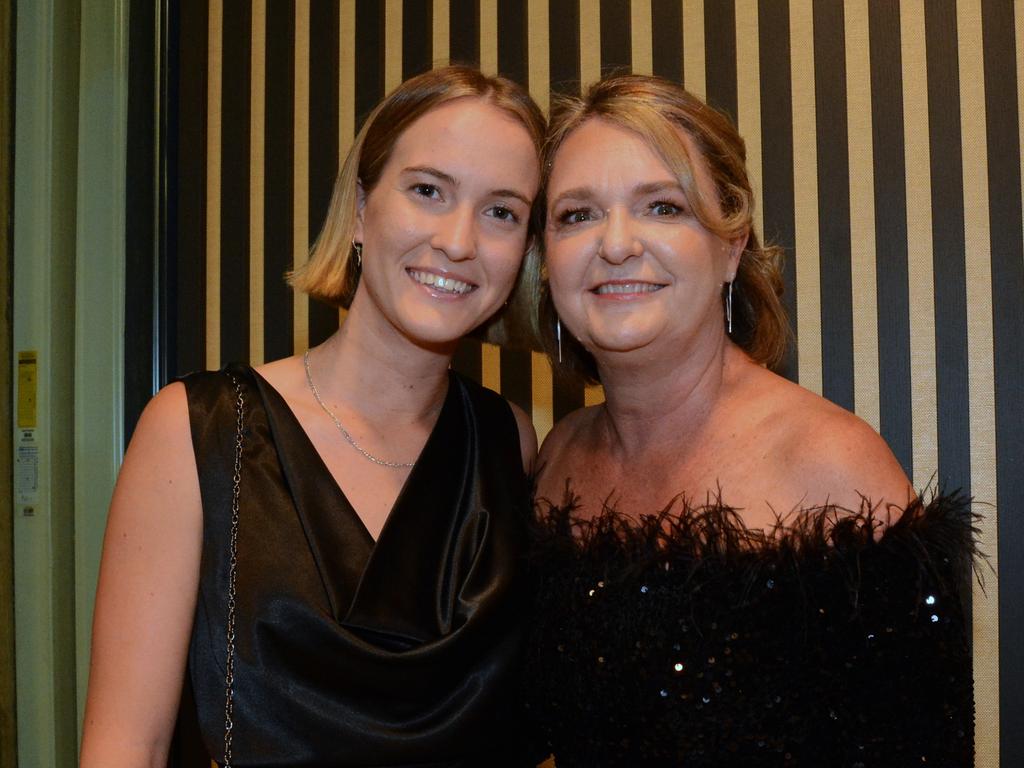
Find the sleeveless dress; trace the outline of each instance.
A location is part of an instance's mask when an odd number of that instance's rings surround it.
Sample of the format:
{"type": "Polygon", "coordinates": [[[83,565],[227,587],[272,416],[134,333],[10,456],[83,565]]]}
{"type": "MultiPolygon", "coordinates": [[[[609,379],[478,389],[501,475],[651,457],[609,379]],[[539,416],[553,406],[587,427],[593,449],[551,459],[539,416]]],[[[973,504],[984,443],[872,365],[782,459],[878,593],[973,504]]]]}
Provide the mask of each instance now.
{"type": "Polygon", "coordinates": [[[858,513],[830,508],[801,511],[768,535],[745,528],[737,513],[717,500],[696,508],[680,500],[664,512],[634,521],[609,510],[588,522],[574,518],[574,501],[569,493],[563,505],[542,504],[530,559],[535,599],[522,676],[522,697],[546,753],[554,753],[558,768],[635,768],[681,766],[688,768],[906,768],[910,766],[970,767],[973,763],[973,716],[971,657],[963,596],[969,594],[975,534],[969,500],[956,494],[913,503],[882,533],[868,504],[858,513]]]}
{"type": "Polygon", "coordinates": [[[227,595],[236,416],[233,377],[241,384],[245,402],[238,547],[232,765],[239,766],[446,766],[519,764],[517,720],[506,710],[521,639],[523,595],[520,563],[529,498],[514,415],[503,398],[452,373],[441,413],[376,543],[360,520],[282,397],[248,366],[232,365],[223,371],[194,374],[184,378],[205,520],[199,592],[189,654],[189,670],[201,735],[210,756],[222,761],[224,748],[227,595]]]}

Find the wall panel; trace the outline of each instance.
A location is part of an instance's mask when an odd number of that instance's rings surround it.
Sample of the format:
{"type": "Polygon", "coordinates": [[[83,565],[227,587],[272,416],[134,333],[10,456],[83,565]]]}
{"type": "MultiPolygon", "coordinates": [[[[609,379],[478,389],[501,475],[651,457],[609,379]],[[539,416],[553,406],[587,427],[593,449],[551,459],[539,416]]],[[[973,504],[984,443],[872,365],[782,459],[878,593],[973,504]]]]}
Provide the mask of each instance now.
{"type": "MultiPolygon", "coordinates": [[[[363,117],[396,80],[450,60],[477,63],[525,83],[545,108],[551,94],[572,93],[602,73],[633,68],[674,78],[734,116],[747,139],[766,239],[786,249],[785,284],[796,344],[781,373],[857,412],[878,427],[917,486],[946,483],[973,491],[984,517],[982,546],[998,567],[974,595],[979,765],[1017,766],[1024,757],[1024,615],[1018,598],[1024,585],[1024,483],[1024,397],[1024,249],[1022,245],[1020,75],[1024,7],[1012,0],[605,0],[349,0],[345,2],[212,0],[185,4],[172,20],[169,107],[175,114],[167,187],[174,195],[168,233],[169,375],[245,357],[255,362],[300,352],[337,328],[339,313],[293,296],[281,278],[304,256],[326,212],[334,173],[363,117]]],[[[569,410],[600,400],[600,392],[562,384],[538,353],[467,343],[458,351],[457,368],[493,386],[532,413],[541,434],[569,410]]]]}

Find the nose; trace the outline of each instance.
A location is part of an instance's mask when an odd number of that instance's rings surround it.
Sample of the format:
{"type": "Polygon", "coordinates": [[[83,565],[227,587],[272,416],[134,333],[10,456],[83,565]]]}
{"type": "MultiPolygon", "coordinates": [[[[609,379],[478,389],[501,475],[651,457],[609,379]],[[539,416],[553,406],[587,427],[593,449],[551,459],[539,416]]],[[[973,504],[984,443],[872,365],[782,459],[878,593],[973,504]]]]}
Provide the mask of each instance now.
{"type": "Polygon", "coordinates": [[[467,205],[453,207],[438,217],[437,227],[431,242],[432,247],[445,253],[448,259],[456,262],[474,258],[476,251],[476,226],[473,209],[467,205]]]}
{"type": "Polygon", "coordinates": [[[620,264],[632,256],[642,254],[642,247],[635,233],[632,220],[628,211],[616,207],[607,211],[598,254],[609,263],[620,264]]]}

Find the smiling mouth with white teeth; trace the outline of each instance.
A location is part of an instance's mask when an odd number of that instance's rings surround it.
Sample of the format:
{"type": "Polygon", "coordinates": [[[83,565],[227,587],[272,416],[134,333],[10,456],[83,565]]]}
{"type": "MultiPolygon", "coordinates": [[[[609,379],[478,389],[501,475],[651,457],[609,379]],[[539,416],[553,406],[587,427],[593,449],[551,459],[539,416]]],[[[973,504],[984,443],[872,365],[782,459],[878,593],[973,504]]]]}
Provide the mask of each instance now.
{"type": "Polygon", "coordinates": [[[438,292],[453,295],[465,295],[476,289],[477,285],[428,272],[411,269],[406,269],[407,273],[419,284],[430,287],[438,292]]]}
{"type": "Polygon", "coordinates": [[[633,294],[653,293],[666,286],[662,284],[657,284],[645,282],[631,282],[629,283],[604,283],[591,290],[598,295],[633,294]]]}

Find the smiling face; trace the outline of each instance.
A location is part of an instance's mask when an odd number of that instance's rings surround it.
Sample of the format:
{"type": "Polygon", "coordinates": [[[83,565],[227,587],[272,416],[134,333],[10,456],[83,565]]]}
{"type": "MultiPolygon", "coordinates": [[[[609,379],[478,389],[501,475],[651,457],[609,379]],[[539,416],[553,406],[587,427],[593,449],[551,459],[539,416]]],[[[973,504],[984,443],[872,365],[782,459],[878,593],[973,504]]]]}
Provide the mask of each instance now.
{"type": "MultiPolygon", "coordinates": [[[[617,354],[644,351],[660,357],[691,349],[694,343],[723,343],[725,337],[721,287],[735,275],[743,241],[727,241],[706,229],[694,216],[679,182],[652,148],[637,134],[599,118],[591,118],[566,138],[555,155],[547,191],[548,202],[545,253],[552,297],[562,322],[601,365],[617,354]]],[[[693,162],[695,176],[705,199],[715,200],[714,185],[688,137],[679,132],[693,162]]]]}
{"type": "Polygon", "coordinates": [[[370,312],[416,343],[448,345],[455,342],[493,315],[510,294],[526,248],[530,207],[540,181],[536,149],[528,131],[509,114],[483,99],[467,97],[445,103],[417,119],[399,138],[375,186],[360,197],[354,241],[362,244],[362,273],[351,311],[364,315],[370,312]]]}

